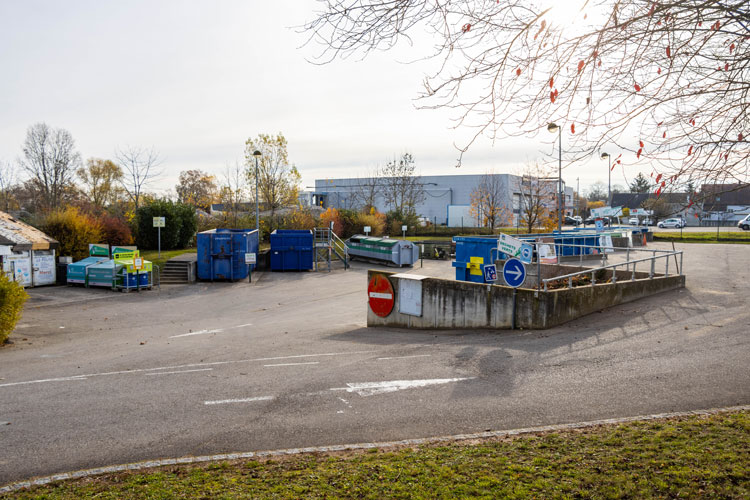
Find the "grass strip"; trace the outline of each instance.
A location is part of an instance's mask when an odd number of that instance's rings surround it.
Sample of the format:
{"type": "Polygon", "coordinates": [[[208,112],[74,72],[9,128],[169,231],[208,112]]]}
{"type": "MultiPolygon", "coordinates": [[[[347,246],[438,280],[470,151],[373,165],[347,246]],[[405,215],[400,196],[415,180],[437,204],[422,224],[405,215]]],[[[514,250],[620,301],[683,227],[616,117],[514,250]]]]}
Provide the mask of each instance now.
{"type": "Polygon", "coordinates": [[[522,436],[472,444],[460,443],[439,446],[331,454],[306,454],[265,461],[249,460],[185,466],[172,466],[146,471],[120,473],[39,486],[5,495],[0,498],[41,499],[162,499],[185,498],[227,499],[250,498],[641,498],[750,498],[750,411],[694,416],[522,436]]]}
{"type": "Polygon", "coordinates": [[[186,248],[188,249],[170,250],[162,250],[160,257],[158,250],[141,250],[140,253],[141,257],[159,266],[162,271],[164,268],[164,264],[170,259],[186,253],[197,253],[197,248],[186,248]]]}
{"type": "Polygon", "coordinates": [[[728,232],[720,233],[718,240],[716,232],[685,232],[681,234],[677,232],[654,232],[654,241],[670,241],[688,243],[750,243],[750,232],[728,232]]]}

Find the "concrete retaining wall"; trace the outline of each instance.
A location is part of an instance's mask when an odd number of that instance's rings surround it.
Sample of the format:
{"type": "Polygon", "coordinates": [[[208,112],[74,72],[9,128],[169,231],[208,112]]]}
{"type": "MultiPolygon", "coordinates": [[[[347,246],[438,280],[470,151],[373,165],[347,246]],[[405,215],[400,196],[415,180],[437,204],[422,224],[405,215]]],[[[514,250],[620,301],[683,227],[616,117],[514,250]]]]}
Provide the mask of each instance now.
{"type": "MultiPolygon", "coordinates": [[[[405,315],[399,311],[399,286],[404,279],[387,272],[369,270],[368,282],[375,273],[388,277],[394,289],[395,301],[393,311],[386,317],[379,317],[368,307],[367,326],[385,326],[426,329],[472,329],[476,328],[511,329],[513,309],[513,289],[506,286],[490,285],[432,278],[422,279],[422,316],[405,315]]],[[[538,292],[534,289],[520,288],[516,290],[515,327],[527,329],[547,329],[577,318],[615,305],[629,302],[665,291],[685,287],[685,276],[676,275],[670,276],[657,275],[650,280],[647,273],[637,273],[638,280],[630,281],[630,273],[618,272],[618,282],[538,292]]],[[[578,270],[576,266],[546,266],[560,271],[568,267],[578,270]]],[[[544,270],[542,275],[555,276],[554,269],[544,270]]]]}

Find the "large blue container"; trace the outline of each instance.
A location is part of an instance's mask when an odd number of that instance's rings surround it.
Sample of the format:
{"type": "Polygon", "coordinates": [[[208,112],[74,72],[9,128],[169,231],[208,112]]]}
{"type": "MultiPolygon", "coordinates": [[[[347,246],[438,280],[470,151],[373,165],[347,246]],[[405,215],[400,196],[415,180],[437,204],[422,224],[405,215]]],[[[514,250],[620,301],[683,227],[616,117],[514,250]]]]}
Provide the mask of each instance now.
{"type": "Polygon", "coordinates": [[[273,231],[270,236],[270,266],[272,271],[296,271],[311,270],[313,267],[313,233],[309,230],[285,230],[279,229],[273,231]]]}
{"type": "MultiPolygon", "coordinates": [[[[259,242],[257,230],[243,229],[215,229],[198,233],[197,238],[197,249],[198,259],[197,264],[198,278],[202,280],[240,280],[248,277],[248,266],[245,262],[245,253],[253,253],[258,254],[259,242]]],[[[255,265],[251,265],[254,270],[255,265]]]]}
{"type": "Polygon", "coordinates": [[[497,237],[453,237],[456,244],[456,256],[452,266],[456,268],[456,280],[484,283],[484,265],[494,264],[494,259],[506,259],[506,254],[490,249],[497,248],[497,237]]]}

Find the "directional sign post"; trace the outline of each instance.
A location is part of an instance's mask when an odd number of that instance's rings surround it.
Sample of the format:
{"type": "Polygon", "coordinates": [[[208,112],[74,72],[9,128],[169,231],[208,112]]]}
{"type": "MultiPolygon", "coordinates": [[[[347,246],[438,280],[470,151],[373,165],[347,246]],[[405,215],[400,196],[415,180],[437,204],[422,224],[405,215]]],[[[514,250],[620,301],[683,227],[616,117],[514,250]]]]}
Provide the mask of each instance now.
{"type": "Polygon", "coordinates": [[[512,258],[518,258],[527,263],[531,263],[532,255],[532,247],[530,244],[506,234],[501,233],[498,237],[498,251],[503,253],[512,258]]]}
{"type": "Polygon", "coordinates": [[[522,262],[518,259],[513,258],[506,261],[503,267],[503,276],[507,285],[514,288],[520,287],[526,279],[526,271],[522,262]]]}
{"type": "Polygon", "coordinates": [[[153,217],[153,227],[159,228],[158,229],[158,254],[159,258],[161,257],[160,246],[160,232],[162,227],[165,227],[165,217],[153,217]]]}

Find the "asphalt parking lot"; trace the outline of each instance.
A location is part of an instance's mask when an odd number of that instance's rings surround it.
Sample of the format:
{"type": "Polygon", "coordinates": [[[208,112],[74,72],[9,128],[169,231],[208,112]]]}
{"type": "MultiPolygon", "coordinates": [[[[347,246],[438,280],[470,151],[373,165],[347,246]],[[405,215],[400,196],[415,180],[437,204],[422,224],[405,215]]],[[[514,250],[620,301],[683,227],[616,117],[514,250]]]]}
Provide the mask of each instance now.
{"type": "MultiPolygon", "coordinates": [[[[0,484],[40,475],[155,458],[402,439],[746,404],[750,403],[750,312],[747,307],[750,290],[750,245],[677,245],[685,253],[686,288],[615,307],[546,331],[415,331],[366,327],[366,271],[374,266],[357,262],[352,269],[314,273],[261,273],[250,283],[202,283],[127,294],[70,287],[35,288],[10,346],[0,349],[0,484]]],[[[434,276],[453,277],[450,261],[426,261],[409,272],[434,276]]],[[[655,243],[651,248],[671,248],[671,244],[655,243]]]]}

